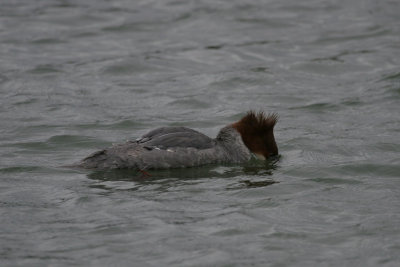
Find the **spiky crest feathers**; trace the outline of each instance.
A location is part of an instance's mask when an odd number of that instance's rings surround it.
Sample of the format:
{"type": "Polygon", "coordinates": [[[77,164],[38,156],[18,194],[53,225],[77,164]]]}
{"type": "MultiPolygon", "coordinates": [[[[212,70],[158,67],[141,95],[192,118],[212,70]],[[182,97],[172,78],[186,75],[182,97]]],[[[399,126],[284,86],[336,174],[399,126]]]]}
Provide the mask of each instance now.
{"type": "Polygon", "coordinates": [[[249,111],[241,120],[236,123],[235,124],[249,132],[262,134],[273,129],[276,124],[278,120],[278,116],[276,113],[272,113],[267,115],[262,110],[257,113],[253,111],[249,111]]]}
{"type": "Polygon", "coordinates": [[[242,119],[232,125],[241,135],[243,141],[250,151],[258,155],[260,155],[266,158],[271,155],[275,155],[278,154],[278,149],[275,140],[273,132],[274,127],[278,120],[278,116],[275,112],[267,115],[262,111],[257,112],[253,111],[249,111],[242,119]]]}

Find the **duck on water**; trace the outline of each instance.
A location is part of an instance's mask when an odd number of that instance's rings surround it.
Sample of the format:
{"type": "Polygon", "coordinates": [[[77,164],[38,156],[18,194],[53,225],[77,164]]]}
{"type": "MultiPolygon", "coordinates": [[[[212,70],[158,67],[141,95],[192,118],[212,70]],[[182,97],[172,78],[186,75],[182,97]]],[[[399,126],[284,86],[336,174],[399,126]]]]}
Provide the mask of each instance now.
{"type": "Polygon", "coordinates": [[[274,127],[277,122],[277,114],[271,114],[267,115],[263,112],[259,112],[249,111],[245,116],[235,123],[226,126],[220,130],[216,138],[213,139],[199,132],[189,128],[183,127],[165,127],[157,128],[147,133],[137,140],[115,145],[109,148],[94,153],[73,166],[89,169],[118,169],[127,168],[140,170],[178,168],[199,166],[208,164],[241,163],[248,161],[254,156],[264,159],[278,154],[278,150],[275,140],[273,131],[274,127]]]}

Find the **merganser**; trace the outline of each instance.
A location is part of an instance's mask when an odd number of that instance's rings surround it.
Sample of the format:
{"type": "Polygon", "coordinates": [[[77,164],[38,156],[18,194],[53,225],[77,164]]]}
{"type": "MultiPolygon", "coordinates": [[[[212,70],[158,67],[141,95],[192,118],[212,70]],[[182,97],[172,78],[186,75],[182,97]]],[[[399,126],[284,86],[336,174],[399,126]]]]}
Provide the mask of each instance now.
{"type": "Polygon", "coordinates": [[[242,163],[251,159],[253,155],[261,159],[265,159],[271,156],[278,154],[278,149],[274,137],[273,130],[278,118],[275,113],[267,115],[261,111],[257,113],[253,111],[249,111],[245,116],[238,121],[221,129],[215,139],[213,139],[199,132],[189,128],[183,127],[165,127],[157,128],[147,133],[137,140],[115,145],[109,148],[96,152],[85,158],[76,166],[89,169],[116,169],[127,168],[136,169],[142,171],[150,169],[163,169],[198,166],[208,164],[217,163],[221,164],[226,163],[242,163]]]}

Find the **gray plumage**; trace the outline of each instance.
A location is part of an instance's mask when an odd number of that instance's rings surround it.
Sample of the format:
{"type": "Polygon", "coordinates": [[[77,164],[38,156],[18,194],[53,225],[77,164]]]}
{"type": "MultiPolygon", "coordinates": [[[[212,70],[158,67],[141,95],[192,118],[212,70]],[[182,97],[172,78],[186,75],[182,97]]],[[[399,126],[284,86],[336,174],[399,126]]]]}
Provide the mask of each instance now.
{"type": "Polygon", "coordinates": [[[92,169],[110,169],[129,168],[142,170],[151,169],[158,169],[188,167],[197,166],[214,163],[239,163],[247,161],[251,158],[252,154],[243,142],[241,136],[237,130],[230,126],[225,126],[219,133],[215,139],[210,138],[203,134],[192,129],[184,127],[162,127],[151,131],[135,141],[130,141],[123,144],[118,144],[111,147],[94,153],[81,161],[77,166],[92,169]]]}
{"type": "Polygon", "coordinates": [[[162,127],[153,130],[146,134],[142,136],[142,138],[135,140],[142,144],[144,144],[149,147],[153,146],[160,148],[183,147],[191,147],[199,149],[204,149],[213,147],[213,139],[201,133],[189,128],[183,127],[162,127]]]}

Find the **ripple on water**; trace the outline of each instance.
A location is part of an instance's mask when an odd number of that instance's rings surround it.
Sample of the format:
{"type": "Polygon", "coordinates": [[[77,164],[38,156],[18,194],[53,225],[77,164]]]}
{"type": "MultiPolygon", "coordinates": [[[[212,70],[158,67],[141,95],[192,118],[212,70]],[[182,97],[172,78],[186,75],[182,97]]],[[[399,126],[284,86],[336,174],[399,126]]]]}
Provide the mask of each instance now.
{"type": "Polygon", "coordinates": [[[58,68],[58,67],[52,64],[42,64],[44,65],[39,65],[32,69],[28,71],[29,73],[34,74],[45,74],[58,73],[63,71],[58,68]]]}
{"type": "Polygon", "coordinates": [[[356,73],[363,72],[369,70],[369,66],[362,64],[355,64],[358,63],[353,61],[350,63],[345,64],[340,60],[316,60],[311,61],[295,63],[290,67],[293,69],[302,72],[306,72],[315,75],[321,75],[331,77],[335,77],[339,75],[346,75],[350,73],[356,73]]]}
{"type": "Polygon", "coordinates": [[[390,98],[399,98],[400,96],[400,72],[396,73],[386,75],[377,82],[381,82],[385,84],[383,87],[388,94],[390,98]]]}
{"type": "Polygon", "coordinates": [[[46,45],[61,44],[66,43],[66,41],[58,38],[40,38],[31,41],[31,44],[40,45],[46,45]]]}
{"type": "Polygon", "coordinates": [[[394,80],[396,81],[400,81],[400,72],[392,74],[390,74],[385,76],[380,80],[383,81],[390,81],[394,80]]]}
{"type": "Polygon", "coordinates": [[[20,165],[18,166],[14,166],[2,168],[0,168],[0,173],[9,174],[16,174],[18,173],[24,175],[28,173],[43,174],[49,174],[74,173],[75,171],[68,169],[64,169],[56,167],[33,166],[28,166],[20,165]]]}
{"type": "Polygon", "coordinates": [[[71,149],[72,147],[85,148],[96,148],[104,146],[110,144],[110,143],[91,136],[69,135],[56,135],[49,138],[45,141],[33,142],[22,142],[7,144],[6,147],[15,147],[21,149],[26,153],[32,154],[47,153],[52,153],[55,151],[63,151],[71,149]]]}
{"type": "Polygon", "coordinates": [[[338,172],[349,175],[353,175],[356,177],[373,177],[377,179],[384,177],[400,177],[400,165],[396,164],[390,164],[368,163],[358,163],[356,164],[345,164],[338,166],[338,172]]]}
{"type": "Polygon", "coordinates": [[[109,32],[121,33],[122,32],[132,32],[149,31],[159,29],[160,29],[165,26],[155,21],[154,22],[148,21],[150,22],[140,22],[124,23],[117,25],[113,26],[109,26],[102,28],[102,31],[109,32]]]}
{"type": "Polygon", "coordinates": [[[390,33],[390,30],[379,27],[381,26],[376,25],[376,27],[371,27],[367,29],[364,33],[354,34],[355,33],[349,34],[351,33],[345,34],[335,33],[331,33],[329,37],[319,38],[315,40],[315,43],[320,45],[324,44],[328,44],[329,45],[341,43],[343,42],[358,41],[366,39],[374,38],[386,35],[390,33]]]}
{"type": "Polygon", "coordinates": [[[57,135],[50,137],[45,143],[54,147],[64,147],[64,146],[68,147],[72,145],[75,145],[85,147],[92,147],[97,145],[104,144],[104,141],[101,141],[101,140],[91,136],[71,135],[57,135]]]}
{"type": "Polygon", "coordinates": [[[42,169],[42,167],[38,166],[13,166],[15,167],[11,167],[1,168],[0,171],[2,173],[8,174],[12,173],[28,172],[35,172],[42,169]]]}
{"type": "Polygon", "coordinates": [[[315,182],[317,183],[330,184],[334,185],[339,184],[361,184],[362,182],[358,180],[354,179],[334,178],[313,178],[307,180],[315,182]]]}
{"type": "Polygon", "coordinates": [[[107,66],[103,68],[103,74],[109,75],[124,76],[129,76],[141,74],[146,75],[150,75],[150,73],[156,73],[165,71],[166,70],[157,65],[149,63],[137,58],[130,58],[128,59],[120,60],[107,64],[107,66]]]}
{"type": "Polygon", "coordinates": [[[292,107],[291,109],[296,110],[298,109],[310,111],[316,113],[327,112],[332,111],[336,111],[340,110],[340,107],[337,105],[333,103],[325,102],[320,102],[318,103],[314,103],[296,107],[292,107]]]}
{"type": "Polygon", "coordinates": [[[172,101],[169,105],[176,106],[183,108],[191,108],[191,109],[195,108],[199,109],[208,108],[212,107],[211,103],[209,102],[202,101],[198,99],[192,97],[188,97],[184,99],[180,99],[172,101]]]}

